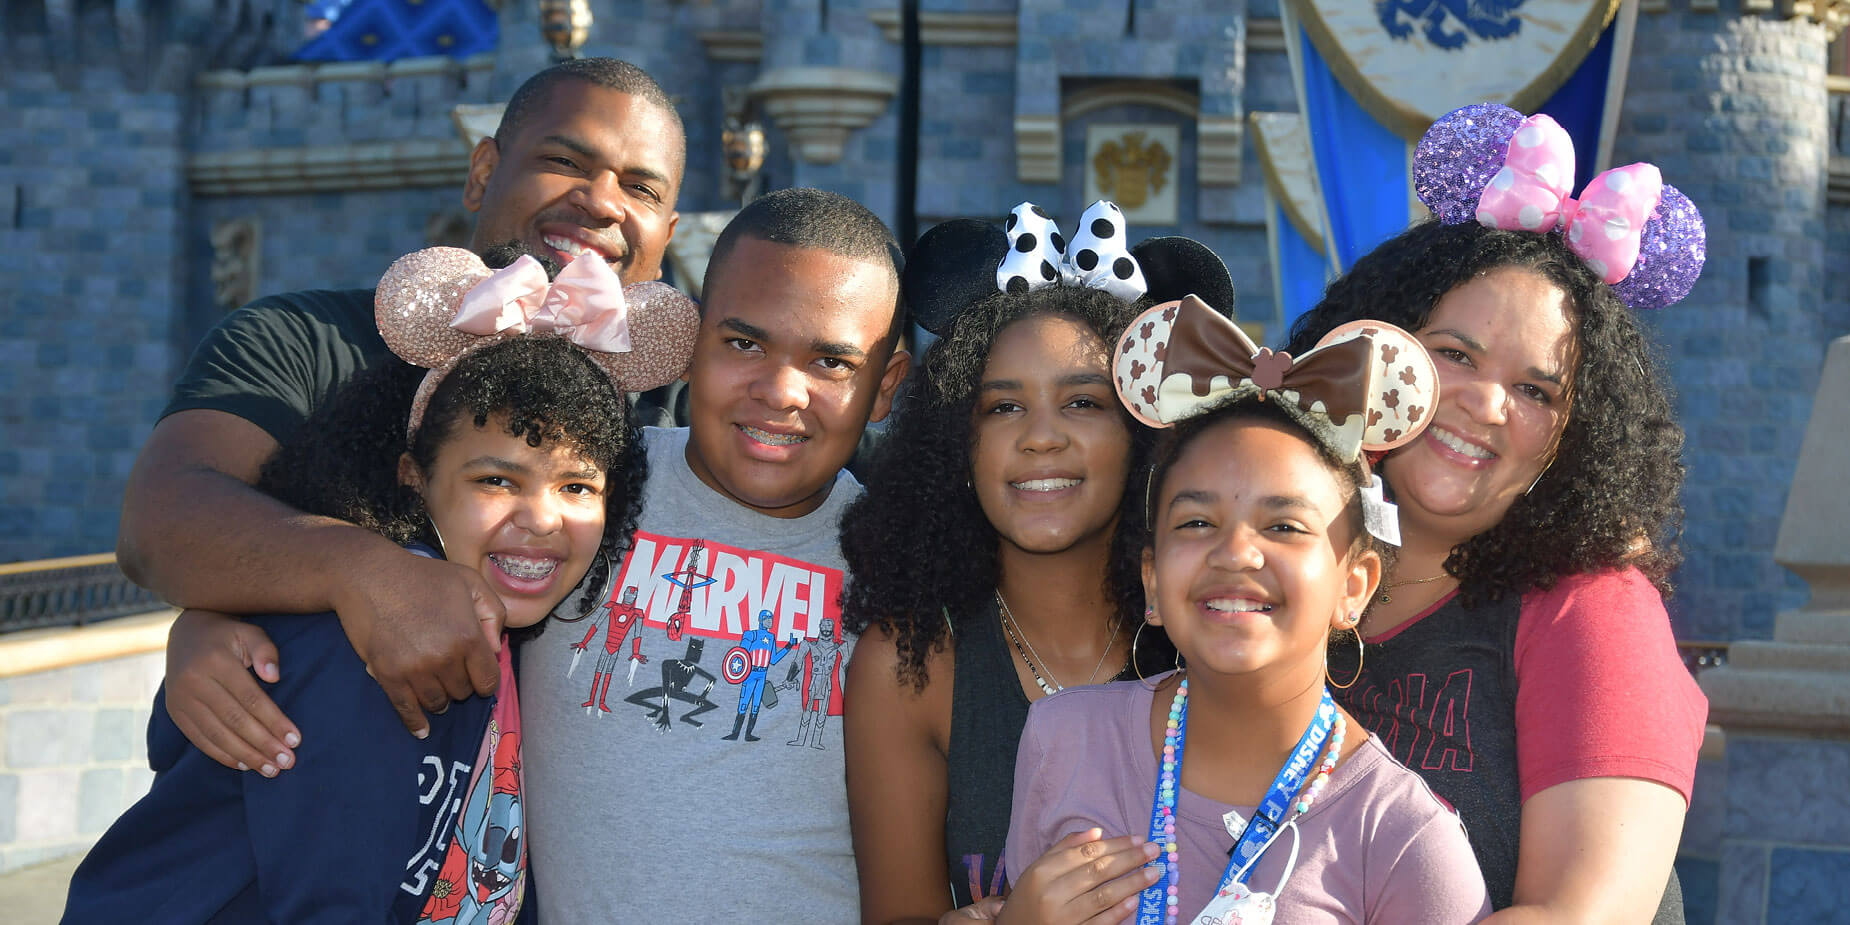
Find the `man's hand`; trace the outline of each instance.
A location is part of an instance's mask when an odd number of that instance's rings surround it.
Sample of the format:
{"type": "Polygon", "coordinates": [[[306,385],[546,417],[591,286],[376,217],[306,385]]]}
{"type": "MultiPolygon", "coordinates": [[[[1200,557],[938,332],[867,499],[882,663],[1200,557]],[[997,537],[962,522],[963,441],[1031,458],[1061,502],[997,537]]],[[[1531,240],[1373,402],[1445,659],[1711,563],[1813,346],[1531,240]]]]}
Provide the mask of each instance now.
{"type": "Polygon", "coordinates": [[[1034,862],[1017,878],[997,919],[998,923],[1054,925],[1116,925],[1135,914],[1140,892],[1161,878],[1160,867],[1144,865],[1158,857],[1158,846],[1140,837],[1128,836],[1104,839],[1100,829],[1095,828],[1067,835],[1034,862]]]}
{"type": "Polygon", "coordinates": [[[258,684],[252,673],[273,684],[280,679],[277,650],[264,632],[235,618],[207,611],[185,610],[171,626],[166,658],[165,705],[172,720],[187,739],[220,764],[240,770],[256,769],[269,778],[294,764],[293,747],[300,744],[300,733],[258,684]]]}
{"type": "Polygon", "coordinates": [[[503,604],[480,574],[466,565],[407,554],[363,564],[336,593],[336,610],[349,639],[413,736],[424,738],[430,730],[424,712],[441,713],[452,702],[476,694],[493,695],[499,682],[498,654],[505,615],[503,604]]]}

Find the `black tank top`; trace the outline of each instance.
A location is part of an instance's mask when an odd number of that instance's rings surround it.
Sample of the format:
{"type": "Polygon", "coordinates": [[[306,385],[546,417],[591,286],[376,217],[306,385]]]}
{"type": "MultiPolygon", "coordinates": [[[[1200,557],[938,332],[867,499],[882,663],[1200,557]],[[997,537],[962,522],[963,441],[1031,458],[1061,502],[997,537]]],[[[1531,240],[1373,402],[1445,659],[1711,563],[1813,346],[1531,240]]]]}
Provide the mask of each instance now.
{"type": "Polygon", "coordinates": [[[1000,628],[999,615],[993,601],[975,619],[962,622],[954,636],[954,672],[950,737],[947,758],[947,803],[945,833],[948,877],[957,908],[1001,891],[1006,879],[1002,858],[1011,811],[1015,757],[1029,707],[1000,628]]]}
{"type": "MultiPolygon", "coordinates": [[[[1361,680],[1348,690],[1332,690],[1340,702],[1403,764],[1420,775],[1436,793],[1457,809],[1486,881],[1493,906],[1499,910],[1511,904],[1518,857],[1521,805],[1517,763],[1515,641],[1522,601],[1515,596],[1468,611],[1456,598],[1384,641],[1368,643],[1361,680]]],[[[1673,869],[1653,924],[1685,923],[1680,884],[1673,869]]]]}

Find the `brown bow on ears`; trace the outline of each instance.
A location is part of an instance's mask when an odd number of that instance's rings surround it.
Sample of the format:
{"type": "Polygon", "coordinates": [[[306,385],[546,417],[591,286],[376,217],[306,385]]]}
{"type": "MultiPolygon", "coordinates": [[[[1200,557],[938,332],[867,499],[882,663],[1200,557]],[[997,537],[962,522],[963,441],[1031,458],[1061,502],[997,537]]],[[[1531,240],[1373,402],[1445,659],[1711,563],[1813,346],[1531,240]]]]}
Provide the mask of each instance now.
{"type": "Polygon", "coordinates": [[[1439,389],[1436,370],[1426,349],[1408,333],[1393,325],[1369,320],[1351,322],[1332,331],[1301,358],[1259,347],[1234,323],[1193,295],[1149,309],[1126,329],[1115,352],[1114,381],[1121,400],[1140,422],[1164,428],[1224,404],[1253,396],[1277,401],[1346,461],[1355,462],[1363,450],[1384,451],[1411,441],[1426,425],[1439,389]]]}

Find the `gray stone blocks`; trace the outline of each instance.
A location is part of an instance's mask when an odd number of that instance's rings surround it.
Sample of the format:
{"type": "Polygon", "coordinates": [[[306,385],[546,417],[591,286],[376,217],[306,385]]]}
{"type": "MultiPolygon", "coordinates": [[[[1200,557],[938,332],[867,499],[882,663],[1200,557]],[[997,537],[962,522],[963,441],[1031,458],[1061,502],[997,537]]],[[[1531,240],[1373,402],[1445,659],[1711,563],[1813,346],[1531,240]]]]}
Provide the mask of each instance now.
{"type": "Polygon", "coordinates": [[[151,700],[163,672],[163,655],[153,652],[0,679],[0,861],[0,872],[83,851],[126,807],[146,791],[151,781],[144,744],[151,700]]]}

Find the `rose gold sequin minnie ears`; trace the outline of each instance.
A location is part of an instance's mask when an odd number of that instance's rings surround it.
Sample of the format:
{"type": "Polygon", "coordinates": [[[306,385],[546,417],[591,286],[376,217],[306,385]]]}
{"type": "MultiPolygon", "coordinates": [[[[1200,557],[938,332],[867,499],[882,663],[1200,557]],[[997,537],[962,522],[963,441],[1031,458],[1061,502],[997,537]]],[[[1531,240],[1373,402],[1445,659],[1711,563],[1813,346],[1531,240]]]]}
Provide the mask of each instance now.
{"type": "MultiPolygon", "coordinates": [[[[1379,321],[1359,320],[1334,329],[1300,358],[1256,346],[1242,329],[1194,296],[1152,307],[1129,325],[1114,352],[1114,386],[1132,415],[1152,427],[1167,427],[1235,401],[1256,397],[1274,401],[1340,458],[1351,463],[1361,461],[1363,451],[1387,451],[1411,441],[1426,427],[1440,387],[1436,369],[1424,346],[1402,329],[1379,321]]],[[[1371,533],[1390,543],[1400,542],[1393,506],[1385,501],[1378,475],[1364,489],[1364,518],[1371,533]]]]}
{"type": "Polygon", "coordinates": [[[563,337],[579,345],[622,391],[646,391],[680,378],[690,362],[699,322],[695,302],[677,290],[656,281],[624,287],[603,259],[575,259],[551,282],[537,261],[525,255],[502,270],[490,271],[472,251],[434,246],[397,259],[381,280],[375,297],[377,327],[390,350],[408,363],[430,369],[414,399],[407,432],[414,432],[436,384],[469,352],[512,337],[531,334],[563,337]]]}

